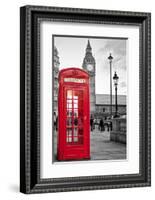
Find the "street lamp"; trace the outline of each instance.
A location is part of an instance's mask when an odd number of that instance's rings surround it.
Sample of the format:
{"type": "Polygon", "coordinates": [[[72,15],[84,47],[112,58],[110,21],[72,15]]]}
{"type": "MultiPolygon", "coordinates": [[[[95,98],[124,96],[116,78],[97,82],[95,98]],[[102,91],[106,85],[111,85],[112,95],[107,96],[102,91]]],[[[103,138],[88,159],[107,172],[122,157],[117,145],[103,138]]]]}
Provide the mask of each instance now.
{"type": "Polygon", "coordinates": [[[108,58],[110,66],[110,115],[112,119],[112,62],[113,58],[111,54],[111,52],[108,58]]]}
{"type": "Polygon", "coordinates": [[[118,116],[118,110],[117,97],[117,90],[118,82],[119,78],[116,72],[115,73],[113,77],[114,84],[115,88],[115,114],[114,118],[117,118],[118,116]]]}

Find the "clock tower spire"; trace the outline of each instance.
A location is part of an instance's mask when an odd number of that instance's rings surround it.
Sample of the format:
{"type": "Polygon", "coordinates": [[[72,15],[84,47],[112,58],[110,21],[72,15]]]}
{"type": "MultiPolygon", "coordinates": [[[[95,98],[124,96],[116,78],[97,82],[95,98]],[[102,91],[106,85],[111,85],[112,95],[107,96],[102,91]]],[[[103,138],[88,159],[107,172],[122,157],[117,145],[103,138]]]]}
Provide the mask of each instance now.
{"type": "Polygon", "coordinates": [[[95,59],[92,54],[92,48],[90,44],[90,41],[88,40],[85,53],[85,56],[83,60],[82,68],[86,71],[88,72],[89,76],[90,93],[90,110],[91,114],[94,114],[95,110],[96,99],[95,86],[95,75],[96,71],[95,66],[96,62],[95,64],[95,59]]]}

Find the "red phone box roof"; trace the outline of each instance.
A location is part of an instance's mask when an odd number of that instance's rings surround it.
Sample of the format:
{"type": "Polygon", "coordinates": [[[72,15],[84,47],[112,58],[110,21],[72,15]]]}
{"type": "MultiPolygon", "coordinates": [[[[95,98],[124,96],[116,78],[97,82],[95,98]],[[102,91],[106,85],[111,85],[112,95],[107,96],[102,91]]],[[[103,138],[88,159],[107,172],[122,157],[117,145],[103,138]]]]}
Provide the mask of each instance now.
{"type": "Polygon", "coordinates": [[[85,71],[83,69],[77,68],[65,68],[67,69],[62,69],[59,73],[59,82],[63,82],[68,83],[68,82],[77,83],[88,83],[89,78],[89,74],[85,71]]]}

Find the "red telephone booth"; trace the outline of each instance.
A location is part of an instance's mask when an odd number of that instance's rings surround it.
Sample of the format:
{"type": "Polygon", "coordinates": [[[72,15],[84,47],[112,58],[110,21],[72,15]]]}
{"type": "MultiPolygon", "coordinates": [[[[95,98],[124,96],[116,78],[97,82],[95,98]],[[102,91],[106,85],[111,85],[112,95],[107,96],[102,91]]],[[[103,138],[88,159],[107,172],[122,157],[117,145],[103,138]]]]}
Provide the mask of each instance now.
{"type": "Polygon", "coordinates": [[[89,77],[88,73],[81,69],[77,68],[68,68],[60,71],[59,74],[59,84],[58,107],[58,150],[58,160],[71,160],[90,159],[90,128],[89,93],[89,77]]]}

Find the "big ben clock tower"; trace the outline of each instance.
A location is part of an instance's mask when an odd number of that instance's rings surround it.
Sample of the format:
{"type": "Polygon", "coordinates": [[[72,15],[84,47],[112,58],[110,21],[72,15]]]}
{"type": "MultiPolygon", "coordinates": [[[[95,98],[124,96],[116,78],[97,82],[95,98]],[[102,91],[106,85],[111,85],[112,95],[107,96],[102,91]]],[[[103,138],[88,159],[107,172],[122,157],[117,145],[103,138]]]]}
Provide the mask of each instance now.
{"type": "Polygon", "coordinates": [[[90,111],[92,115],[95,111],[96,98],[95,87],[95,72],[96,74],[95,65],[95,60],[92,54],[92,49],[90,45],[90,41],[88,39],[87,48],[86,46],[86,51],[82,66],[83,69],[89,73],[89,78],[90,76],[89,80],[90,90],[90,111]]]}

